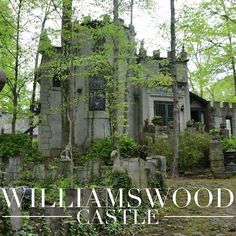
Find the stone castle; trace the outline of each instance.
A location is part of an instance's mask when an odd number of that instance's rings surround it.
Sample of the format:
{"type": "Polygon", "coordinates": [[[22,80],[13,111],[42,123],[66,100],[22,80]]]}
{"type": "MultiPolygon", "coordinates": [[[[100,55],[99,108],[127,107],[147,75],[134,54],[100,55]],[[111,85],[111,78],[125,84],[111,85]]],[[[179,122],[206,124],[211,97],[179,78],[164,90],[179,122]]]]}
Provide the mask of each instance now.
{"type": "MultiPolygon", "coordinates": [[[[109,118],[106,103],[106,96],[101,97],[96,96],[96,92],[102,92],[104,85],[104,80],[101,75],[95,76],[86,80],[79,75],[73,77],[74,89],[74,97],[79,99],[76,105],[74,117],[74,125],[73,129],[74,135],[74,143],[81,147],[88,145],[94,140],[98,139],[102,139],[110,135],[110,131],[109,118]],[[78,98],[85,96],[90,97],[86,100],[78,98]]],[[[225,104],[222,106],[218,103],[213,104],[194,94],[189,91],[188,80],[187,55],[183,47],[182,51],[177,58],[177,77],[179,92],[179,111],[180,131],[184,130],[188,121],[192,119],[205,125],[205,129],[218,128],[222,122],[226,122],[231,134],[236,134],[236,104],[231,105],[225,104]]],[[[127,96],[128,108],[127,114],[128,126],[128,135],[139,142],[143,141],[144,133],[145,120],[151,121],[154,116],[161,116],[164,127],[173,119],[173,102],[172,89],[165,87],[149,88],[144,86],[129,84],[127,96]]],[[[40,81],[40,92],[41,122],[39,126],[39,147],[42,155],[46,157],[56,155],[64,148],[63,145],[62,118],[60,109],[62,104],[61,85],[60,80],[54,75],[46,76],[46,72],[41,72],[40,81]]],[[[163,70],[162,61],[168,59],[169,53],[166,58],[160,56],[159,50],[154,51],[152,56],[148,56],[144,47],[141,47],[137,56],[137,62],[153,70],[153,73],[163,70]]],[[[76,52],[78,56],[93,55],[94,41],[87,39],[78,39],[80,47],[76,52]]],[[[42,52],[42,66],[47,62],[54,59],[42,52]]],[[[51,46],[59,56],[62,52],[61,48],[51,46]]],[[[123,80],[126,73],[127,67],[122,67],[123,72],[120,76],[123,80]]],[[[127,34],[133,31],[132,28],[124,26],[127,34]]]]}

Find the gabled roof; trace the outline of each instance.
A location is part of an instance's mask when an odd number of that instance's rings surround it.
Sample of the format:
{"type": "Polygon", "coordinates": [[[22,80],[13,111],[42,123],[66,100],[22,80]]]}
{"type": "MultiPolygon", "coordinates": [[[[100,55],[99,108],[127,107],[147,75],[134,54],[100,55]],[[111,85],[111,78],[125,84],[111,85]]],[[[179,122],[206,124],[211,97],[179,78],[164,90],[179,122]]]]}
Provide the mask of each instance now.
{"type": "Polygon", "coordinates": [[[192,97],[193,98],[200,102],[201,103],[205,104],[204,105],[208,104],[208,101],[201,97],[191,92],[189,92],[190,94],[190,101],[192,97]]]}

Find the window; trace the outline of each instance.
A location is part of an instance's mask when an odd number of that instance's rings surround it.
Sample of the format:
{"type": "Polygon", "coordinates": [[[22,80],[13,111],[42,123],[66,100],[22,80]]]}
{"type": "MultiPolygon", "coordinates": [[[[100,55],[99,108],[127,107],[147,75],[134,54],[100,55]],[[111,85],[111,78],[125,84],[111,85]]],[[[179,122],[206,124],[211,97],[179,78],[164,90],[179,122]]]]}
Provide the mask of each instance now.
{"type": "Polygon", "coordinates": [[[104,78],[102,75],[98,75],[91,78],[90,77],[89,84],[89,110],[92,111],[100,110],[101,111],[105,110],[105,91],[104,93],[105,87],[105,83],[104,78]]]}
{"type": "Polygon", "coordinates": [[[60,82],[59,74],[58,73],[54,75],[53,78],[53,84],[52,82],[53,87],[61,87],[61,80],[60,82]]]}
{"type": "Polygon", "coordinates": [[[232,117],[226,117],[226,129],[230,130],[229,131],[229,136],[231,137],[233,135],[232,128],[232,117]]]}
{"type": "Polygon", "coordinates": [[[163,124],[166,125],[168,124],[168,122],[173,120],[173,104],[170,102],[164,102],[154,101],[154,115],[157,116],[161,116],[163,120],[163,124]]]}

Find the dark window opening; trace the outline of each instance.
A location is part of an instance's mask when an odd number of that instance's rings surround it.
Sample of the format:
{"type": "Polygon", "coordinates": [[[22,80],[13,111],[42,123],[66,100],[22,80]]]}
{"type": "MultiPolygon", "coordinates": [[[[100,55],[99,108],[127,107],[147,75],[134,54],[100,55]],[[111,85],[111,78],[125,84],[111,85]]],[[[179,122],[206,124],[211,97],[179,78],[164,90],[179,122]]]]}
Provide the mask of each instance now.
{"type": "Polygon", "coordinates": [[[105,91],[104,93],[105,87],[105,81],[103,76],[101,75],[96,75],[98,76],[93,76],[89,81],[89,110],[92,111],[97,111],[95,110],[101,111],[105,110],[105,91]]]}
{"type": "Polygon", "coordinates": [[[205,124],[205,112],[200,110],[192,110],[191,113],[191,120],[194,120],[196,122],[202,122],[200,123],[205,124]]]}
{"type": "Polygon", "coordinates": [[[194,120],[196,122],[200,122],[201,120],[200,112],[198,111],[191,111],[191,120],[194,120]]]}
{"type": "Polygon", "coordinates": [[[89,88],[90,92],[102,90],[104,90],[105,84],[104,77],[101,75],[95,75],[97,76],[92,76],[94,77],[90,78],[89,83],[89,88]]]}
{"type": "Polygon", "coordinates": [[[94,94],[90,94],[89,101],[89,110],[94,111],[99,110],[97,111],[101,111],[105,110],[105,96],[101,94],[102,95],[94,94]]]}
{"type": "Polygon", "coordinates": [[[53,87],[61,87],[61,82],[58,74],[55,74],[53,77],[53,85],[52,83],[53,87]]]}
{"type": "Polygon", "coordinates": [[[168,125],[168,122],[173,121],[173,104],[170,102],[159,102],[155,101],[154,104],[154,112],[155,116],[161,116],[163,120],[163,124],[166,125],[168,125]]]}

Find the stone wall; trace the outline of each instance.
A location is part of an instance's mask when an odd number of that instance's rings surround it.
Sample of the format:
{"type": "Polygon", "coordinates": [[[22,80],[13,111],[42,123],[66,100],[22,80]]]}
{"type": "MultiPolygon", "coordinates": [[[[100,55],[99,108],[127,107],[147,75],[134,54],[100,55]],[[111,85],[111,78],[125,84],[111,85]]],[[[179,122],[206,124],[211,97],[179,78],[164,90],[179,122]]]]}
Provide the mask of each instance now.
{"type": "MultiPolygon", "coordinates": [[[[159,156],[151,156],[144,160],[140,158],[121,159],[121,166],[126,170],[128,174],[131,178],[133,183],[136,187],[143,188],[149,186],[149,179],[159,173],[164,177],[166,176],[166,162],[165,157],[159,156]]],[[[42,164],[29,164],[26,169],[27,170],[31,169],[35,176],[35,180],[43,180],[49,178],[55,181],[64,178],[70,179],[71,173],[71,162],[58,160],[57,164],[52,169],[47,167],[42,164]]],[[[88,161],[84,166],[75,166],[73,169],[74,178],[81,183],[87,183],[92,182],[96,179],[101,177],[106,176],[107,171],[111,171],[112,167],[110,166],[104,166],[100,160],[96,160],[92,161],[88,161]]],[[[5,183],[8,184],[14,181],[19,179],[22,175],[24,170],[23,167],[23,162],[21,157],[14,157],[9,159],[9,164],[8,162],[4,168],[1,164],[1,170],[4,175],[5,183]]]]}
{"type": "Polygon", "coordinates": [[[121,162],[121,166],[122,166],[127,170],[128,174],[131,178],[133,183],[136,187],[141,188],[150,187],[149,184],[149,180],[154,177],[157,173],[159,173],[165,177],[166,175],[166,162],[165,157],[159,156],[150,156],[152,157],[147,157],[147,159],[145,160],[138,158],[122,159],[121,162]]]}
{"type": "Polygon", "coordinates": [[[227,169],[227,164],[225,167],[225,159],[222,146],[220,141],[216,140],[212,140],[210,143],[209,147],[210,153],[209,160],[210,158],[210,165],[211,171],[214,177],[217,178],[227,178],[236,173],[227,169]]]}
{"type": "Polygon", "coordinates": [[[232,130],[232,134],[235,135],[236,135],[236,103],[232,103],[234,104],[223,102],[224,103],[219,102],[215,102],[210,104],[209,119],[209,125],[210,129],[215,128],[220,128],[220,124],[226,122],[226,118],[231,119],[232,130]]]}
{"type": "MultiPolygon", "coordinates": [[[[83,74],[85,68],[81,67],[75,68],[74,85],[74,97],[76,98],[75,107],[74,126],[74,137],[75,144],[79,146],[81,150],[89,145],[96,139],[102,139],[110,135],[110,124],[107,107],[108,102],[106,101],[106,111],[89,111],[89,101],[88,97],[89,91],[89,86],[88,79],[83,74]]],[[[61,112],[60,108],[61,104],[61,90],[52,86],[52,75],[42,69],[42,75],[40,79],[41,90],[40,91],[41,113],[41,121],[39,129],[39,149],[44,157],[57,156],[64,147],[62,147],[62,127],[61,112]]],[[[140,142],[143,140],[143,132],[144,122],[147,118],[151,121],[154,115],[154,101],[173,102],[173,95],[171,89],[160,87],[156,89],[152,89],[142,86],[137,86],[130,83],[127,90],[127,98],[128,104],[127,117],[128,121],[127,132],[129,136],[140,142]]],[[[182,60],[177,62],[177,77],[179,84],[179,107],[183,107],[180,112],[180,129],[183,130],[186,125],[186,121],[190,120],[190,107],[188,81],[187,64],[187,60],[182,60]]],[[[160,60],[166,60],[169,58],[161,58],[154,52],[153,58],[146,55],[139,62],[151,71],[149,77],[156,77],[160,69],[160,60]]],[[[79,56],[87,56],[93,53],[93,42],[90,36],[86,32],[79,35],[75,42],[80,45],[79,56]]],[[[119,80],[123,85],[126,80],[127,70],[127,65],[125,61],[121,61],[119,68],[119,80]]],[[[127,35],[133,37],[133,29],[125,27],[127,35]]],[[[49,60],[53,60],[54,58],[49,59],[43,56],[43,61],[45,64],[49,60]]],[[[124,121],[120,121],[119,125],[123,132],[123,127],[124,121]]],[[[125,108],[120,109],[121,114],[125,108]]],[[[57,54],[61,53],[60,47],[57,54]]],[[[122,99],[124,98],[121,92],[122,99]]],[[[44,64],[41,65],[43,69],[44,64]]]]}

